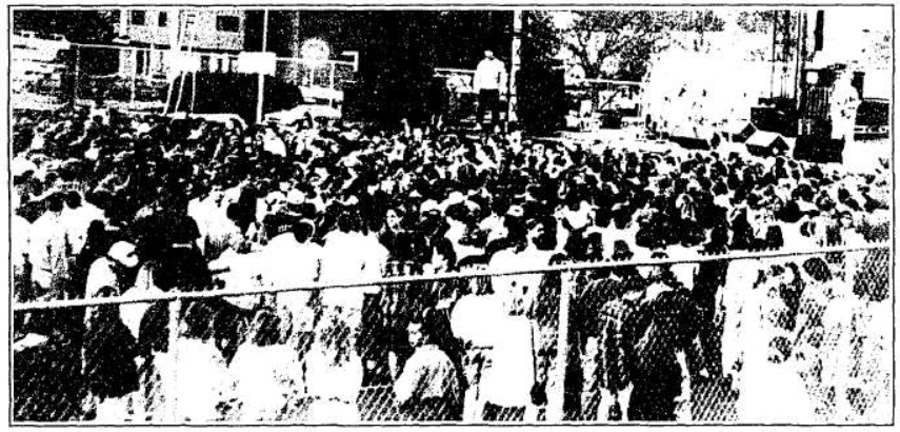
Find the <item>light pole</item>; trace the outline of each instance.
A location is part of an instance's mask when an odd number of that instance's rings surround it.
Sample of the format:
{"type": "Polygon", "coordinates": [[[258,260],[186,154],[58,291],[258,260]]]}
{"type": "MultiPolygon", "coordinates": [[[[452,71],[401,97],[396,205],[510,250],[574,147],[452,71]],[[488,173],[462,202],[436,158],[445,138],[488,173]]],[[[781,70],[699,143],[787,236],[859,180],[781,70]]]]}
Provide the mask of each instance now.
{"type": "MultiPolygon", "coordinates": [[[[256,123],[261,123],[263,118],[264,81],[264,74],[260,71],[258,75],[258,88],[256,116],[256,123]]],[[[264,13],[263,23],[262,46],[261,52],[266,52],[267,46],[267,39],[269,10],[265,8],[264,13]]]]}
{"type": "Polygon", "coordinates": [[[513,17],[513,32],[511,54],[511,65],[508,83],[508,102],[507,125],[518,121],[517,116],[517,76],[521,66],[521,58],[520,56],[523,25],[523,11],[520,9],[515,9],[513,17]]]}

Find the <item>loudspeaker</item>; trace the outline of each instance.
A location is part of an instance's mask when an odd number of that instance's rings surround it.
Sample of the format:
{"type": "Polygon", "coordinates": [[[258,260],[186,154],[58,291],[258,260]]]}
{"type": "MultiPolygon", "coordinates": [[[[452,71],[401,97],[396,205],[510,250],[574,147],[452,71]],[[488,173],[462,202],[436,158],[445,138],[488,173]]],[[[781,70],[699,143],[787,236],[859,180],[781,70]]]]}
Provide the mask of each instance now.
{"type": "Polygon", "coordinates": [[[535,68],[522,69],[517,76],[518,88],[518,108],[517,113],[520,121],[527,132],[534,134],[547,133],[561,129],[565,124],[565,116],[567,110],[565,96],[564,71],[560,68],[535,68]]]}
{"type": "Polygon", "coordinates": [[[754,134],[758,130],[750,121],[738,126],[726,132],[731,142],[738,143],[742,143],[746,142],[748,138],[754,134]]]}
{"type": "Polygon", "coordinates": [[[857,90],[858,96],[861,100],[863,98],[864,90],[865,72],[859,71],[854,71],[853,76],[851,82],[852,87],[857,90]]]}
{"type": "MultiPolygon", "coordinates": [[[[176,78],[173,85],[174,91],[169,111],[177,111],[218,114],[218,113],[235,114],[241,117],[249,124],[255,123],[259,80],[256,74],[200,72],[184,76],[185,84],[182,90],[181,103],[176,107],[181,78],[176,78]]],[[[269,113],[291,109],[303,103],[303,96],[298,85],[269,76],[265,77],[263,113],[269,113]]]]}
{"type": "Polygon", "coordinates": [[[360,121],[362,118],[362,114],[364,111],[362,92],[360,83],[356,80],[351,82],[345,82],[343,88],[342,118],[346,121],[360,121]]]}
{"type": "Polygon", "coordinates": [[[712,141],[717,137],[714,133],[707,137],[701,135],[696,129],[685,127],[677,127],[669,133],[669,140],[686,149],[699,150],[707,150],[711,148],[712,141]]]}
{"type": "Polygon", "coordinates": [[[825,136],[820,136],[811,135],[807,136],[797,136],[793,157],[797,159],[820,163],[842,162],[843,154],[845,143],[843,140],[835,139],[825,136]]]}
{"type": "Polygon", "coordinates": [[[751,121],[758,130],[773,132],[787,136],[792,136],[796,134],[797,127],[796,112],[790,108],[784,108],[776,106],[760,106],[751,108],[751,121]]]}
{"type": "Polygon", "coordinates": [[[787,154],[789,147],[783,137],[778,133],[762,131],[757,131],[747,139],[745,144],[749,152],[754,155],[763,157],[774,156],[783,156],[787,154]]]}

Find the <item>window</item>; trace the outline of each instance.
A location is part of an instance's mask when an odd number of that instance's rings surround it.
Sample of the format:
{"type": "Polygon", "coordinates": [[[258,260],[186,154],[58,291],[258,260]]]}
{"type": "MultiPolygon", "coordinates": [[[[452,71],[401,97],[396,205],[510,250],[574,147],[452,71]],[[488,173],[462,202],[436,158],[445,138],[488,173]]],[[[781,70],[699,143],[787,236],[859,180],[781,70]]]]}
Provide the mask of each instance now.
{"type": "Polygon", "coordinates": [[[138,50],[136,53],[136,69],[135,71],[137,76],[144,76],[149,74],[149,65],[150,61],[149,56],[149,52],[145,50],[138,50]]]}
{"type": "Polygon", "coordinates": [[[145,11],[131,11],[130,16],[130,23],[133,25],[141,26],[145,25],[146,20],[145,11]]]}
{"type": "Polygon", "coordinates": [[[240,25],[240,21],[239,17],[235,16],[217,16],[216,27],[217,31],[228,32],[238,32],[240,25]]]}
{"type": "Polygon", "coordinates": [[[166,27],[168,19],[167,12],[160,12],[158,18],[158,26],[161,27],[166,27]]]}

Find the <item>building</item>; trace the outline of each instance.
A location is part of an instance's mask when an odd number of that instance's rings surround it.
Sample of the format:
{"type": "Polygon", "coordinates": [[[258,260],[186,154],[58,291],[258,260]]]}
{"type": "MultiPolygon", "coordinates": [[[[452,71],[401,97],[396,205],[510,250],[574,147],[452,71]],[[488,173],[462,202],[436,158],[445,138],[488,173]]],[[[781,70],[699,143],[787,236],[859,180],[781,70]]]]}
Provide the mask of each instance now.
{"type": "Polygon", "coordinates": [[[159,7],[142,9],[124,9],[120,12],[117,30],[119,43],[136,48],[132,50],[120,50],[119,73],[126,76],[164,77],[171,69],[174,51],[190,51],[198,54],[190,56],[200,64],[200,70],[216,72],[231,72],[235,69],[234,58],[244,47],[246,19],[244,10],[232,8],[183,9],[174,7],[159,7]]]}

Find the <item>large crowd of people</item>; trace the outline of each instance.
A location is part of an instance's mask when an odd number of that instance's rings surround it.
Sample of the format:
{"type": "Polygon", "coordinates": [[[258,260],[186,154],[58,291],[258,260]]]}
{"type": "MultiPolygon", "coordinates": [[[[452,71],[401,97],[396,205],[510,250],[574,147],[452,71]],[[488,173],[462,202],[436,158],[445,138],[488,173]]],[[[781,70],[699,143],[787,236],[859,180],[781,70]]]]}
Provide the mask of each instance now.
{"type": "MultiPolygon", "coordinates": [[[[174,291],[273,289],[373,281],[388,276],[479,270],[506,272],[576,262],[659,258],[770,249],[813,250],[821,246],[886,241],[891,236],[889,170],[863,175],[783,157],[767,159],[712,151],[691,153],[664,147],[658,152],[635,152],[623,147],[581,146],[565,141],[522,140],[520,133],[469,135],[405,123],[392,130],[307,119],[290,125],[254,125],[128,114],[97,107],[46,113],[15,113],[12,144],[14,300],[19,303],[85,298],[142,296],[174,291]]],[[[843,419],[864,415],[859,394],[873,395],[871,379],[845,380],[847,361],[866,365],[874,375],[890,370],[867,363],[884,349],[873,310],[888,304],[887,253],[835,254],[770,261],[725,259],[690,265],[623,266],[573,273],[543,273],[403,284],[293,291],[178,302],[34,310],[15,314],[15,416],[23,420],[83,419],[182,422],[285,420],[349,424],[364,420],[535,420],[545,416],[549,393],[563,388],[566,420],[671,420],[691,418],[691,388],[709,377],[727,377],[741,394],[744,420],[764,406],[783,410],[760,385],[740,378],[748,369],[789,375],[779,366],[805,352],[796,389],[828,402],[809,408],[810,416],[838,412],[843,419]],[[560,287],[572,286],[564,370],[558,374],[560,287]],[[827,353],[859,353],[848,360],[827,353]],[[168,328],[173,312],[179,327],[168,328]]]]}

